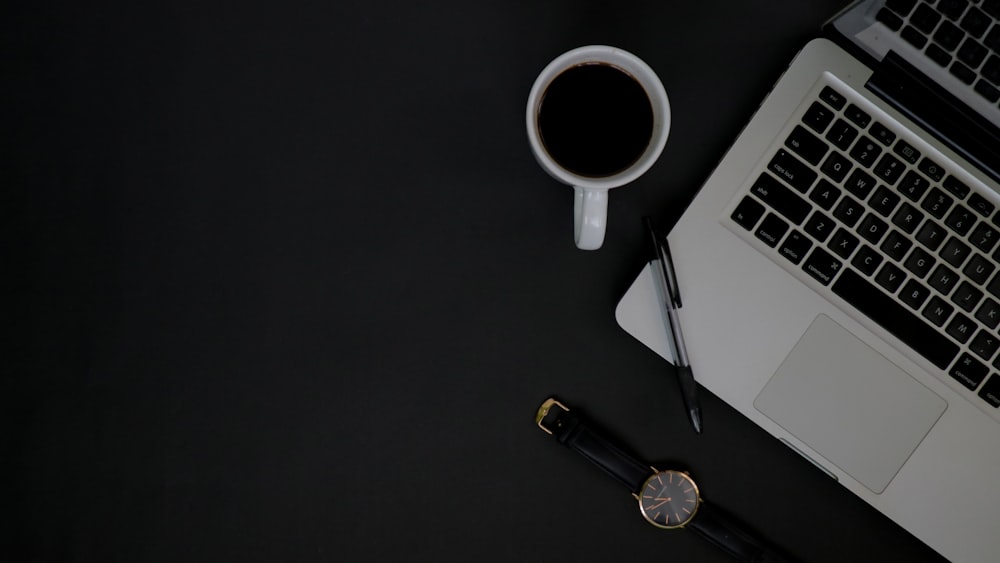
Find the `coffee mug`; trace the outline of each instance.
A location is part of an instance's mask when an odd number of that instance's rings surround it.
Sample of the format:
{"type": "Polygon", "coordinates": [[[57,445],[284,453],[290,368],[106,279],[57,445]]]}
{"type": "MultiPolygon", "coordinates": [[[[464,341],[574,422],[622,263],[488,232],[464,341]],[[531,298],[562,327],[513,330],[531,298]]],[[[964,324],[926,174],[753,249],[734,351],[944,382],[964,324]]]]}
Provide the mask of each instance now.
{"type": "Polygon", "coordinates": [[[563,53],[545,67],[535,81],[528,98],[526,117],[529,141],[536,160],[555,179],[574,188],[574,229],[576,246],[590,250],[601,248],[606,232],[608,191],[633,181],[650,168],[665,147],[670,127],[670,105],[665,89],[654,71],[635,55],[618,48],[592,44],[563,53]]]}

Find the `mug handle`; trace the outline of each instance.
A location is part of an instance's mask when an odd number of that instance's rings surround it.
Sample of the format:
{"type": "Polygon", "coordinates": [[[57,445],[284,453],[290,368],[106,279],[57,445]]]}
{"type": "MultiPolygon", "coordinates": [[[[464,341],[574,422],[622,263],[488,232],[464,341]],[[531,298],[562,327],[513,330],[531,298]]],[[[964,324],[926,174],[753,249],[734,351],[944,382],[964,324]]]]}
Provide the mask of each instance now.
{"type": "Polygon", "coordinates": [[[575,216],[574,223],[575,241],[578,248],[585,250],[596,250],[602,246],[606,230],[608,190],[604,189],[597,190],[574,186],[574,212],[575,216]]]}

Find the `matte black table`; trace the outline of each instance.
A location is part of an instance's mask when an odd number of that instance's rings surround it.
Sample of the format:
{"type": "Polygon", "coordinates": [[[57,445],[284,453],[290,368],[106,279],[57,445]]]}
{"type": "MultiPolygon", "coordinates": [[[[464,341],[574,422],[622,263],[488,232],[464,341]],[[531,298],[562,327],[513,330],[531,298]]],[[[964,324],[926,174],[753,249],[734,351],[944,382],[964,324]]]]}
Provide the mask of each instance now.
{"type": "Polygon", "coordinates": [[[4,513],[0,559],[7,561],[726,561],[725,557],[689,533],[660,531],[643,522],[634,501],[613,482],[542,434],[532,420],[538,403],[554,394],[585,411],[654,464],[691,470],[704,494],[804,561],[933,561],[933,552],[710,394],[703,397],[705,433],[692,434],[668,365],[617,327],[612,311],[643,263],[642,214],[670,226],[795,53],[841,5],[840,0],[727,2],[414,2],[342,0],[331,2],[8,3],[0,12],[4,118],[0,136],[0,280],[5,338],[0,361],[3,407],[4,513]],[[572,190],[546,177],[530,155],[524,129],[524,104],[533,79],[549,60],[572,47],[598,43],[620,46],[644,58],[661,76],[674,108],[671,137],[659,162],[640,181],[612,192],[605,248],[583,252],[572,244],[572,190]]]}

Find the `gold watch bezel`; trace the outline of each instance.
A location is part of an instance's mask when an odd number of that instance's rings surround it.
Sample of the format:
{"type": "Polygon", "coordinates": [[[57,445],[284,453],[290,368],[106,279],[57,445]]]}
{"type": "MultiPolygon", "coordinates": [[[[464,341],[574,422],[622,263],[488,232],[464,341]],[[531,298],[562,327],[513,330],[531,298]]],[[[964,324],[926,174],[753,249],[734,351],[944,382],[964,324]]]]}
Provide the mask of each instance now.
{"type": "Polygon", "coordinates": [[[644,481],[639,493],[633,493],[633,497],[637,500],[641,514],[648,523],[660,529],[681,529],[691,522],[697,513],[701,505],[702,500],[698,486],[694,480],[686,471],[674,470],[667,470],[661,471],[652,466],[653,474],[644,481]],[[651,480],[659,478],[667,474],[678,475],[690,483],[694,491],[696,500],[695,508],[684,521],[675,525],[666,525],[656,522],[653,516],[646,513],[646,509],[643,505],[641,496],[641,491],[647,488],[651,480]]]}

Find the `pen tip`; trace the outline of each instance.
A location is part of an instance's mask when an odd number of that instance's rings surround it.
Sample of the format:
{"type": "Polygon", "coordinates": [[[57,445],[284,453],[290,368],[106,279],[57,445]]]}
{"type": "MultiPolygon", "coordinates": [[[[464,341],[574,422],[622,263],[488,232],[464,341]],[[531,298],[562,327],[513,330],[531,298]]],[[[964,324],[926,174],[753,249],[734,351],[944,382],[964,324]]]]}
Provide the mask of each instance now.
{"type": "Polygon", "coordinates": [[[702,434],[702,425],[700,413],[698,410],[690,410],[690,417],[694,431],[698,434],[702,434]]]}

